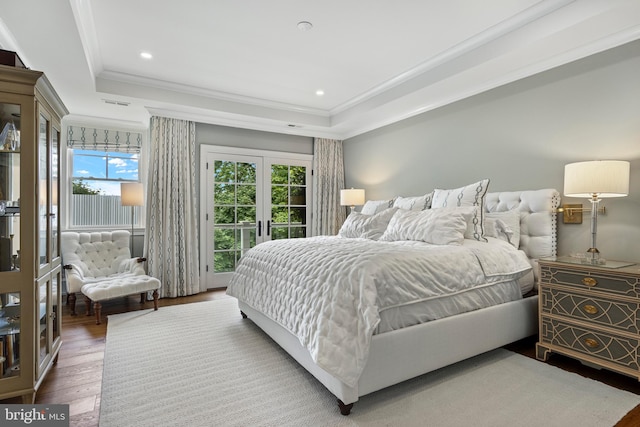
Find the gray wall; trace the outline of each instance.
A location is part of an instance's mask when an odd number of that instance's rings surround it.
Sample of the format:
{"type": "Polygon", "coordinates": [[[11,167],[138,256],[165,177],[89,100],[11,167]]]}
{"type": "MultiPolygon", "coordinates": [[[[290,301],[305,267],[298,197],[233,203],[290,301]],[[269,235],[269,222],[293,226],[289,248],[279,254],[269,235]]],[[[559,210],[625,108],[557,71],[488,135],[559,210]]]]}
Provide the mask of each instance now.
{"type": "MultiPolygon", "coordinates": [[[[492,180],[488,191],[504,191],[546,188],[555,188],[562,193],[564,164],[576,161],[603,159],[627,160],[631,162],[630,197],[604,200],[601,204],[607,207],[607,214],[599,217],[597,245],[605,258],[640,261],[640,42],[634,42],[493,90],[344,141],[346,187],[365,188],[367,199],[379,199],[402,195],[408,196],[424,194],[435,188],[455,188],[487,177],[492,180]]],[[[559,224],[559,254],[563,255],[584,250],[590,246],[590,215],[586,214],[581,225],[559,224]]],[[[586,209],[590,207],[588,200],[563,198],[563,203],[582,203],[586,209]]]]}
{"type": "Polygon", "coordinates": [[[313,139],[308,137],[267,132],[200,123],[196,123],[196,140],[198,157],[201,144],[217,145],[246,148],[276,151],[306,154],[313,154],[313,139]]]}

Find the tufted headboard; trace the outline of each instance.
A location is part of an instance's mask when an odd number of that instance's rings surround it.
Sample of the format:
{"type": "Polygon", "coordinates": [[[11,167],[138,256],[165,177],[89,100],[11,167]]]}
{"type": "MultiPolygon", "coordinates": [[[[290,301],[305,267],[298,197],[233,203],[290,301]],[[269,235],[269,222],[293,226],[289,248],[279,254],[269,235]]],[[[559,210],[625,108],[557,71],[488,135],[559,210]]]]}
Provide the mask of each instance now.
{"type": "Polygon", "coordinates": [[[530,259],[535,260],[539,258],[555,256],[557,251],[557,216],[556,211],[560,203],[560,193],[554,189],[542,189],[540,190],[487,193],[485,197],[485,211],[490,212],[499,212],[511,210],[517,208],[520,212],[520,249],[524,251],[530,259]]]}

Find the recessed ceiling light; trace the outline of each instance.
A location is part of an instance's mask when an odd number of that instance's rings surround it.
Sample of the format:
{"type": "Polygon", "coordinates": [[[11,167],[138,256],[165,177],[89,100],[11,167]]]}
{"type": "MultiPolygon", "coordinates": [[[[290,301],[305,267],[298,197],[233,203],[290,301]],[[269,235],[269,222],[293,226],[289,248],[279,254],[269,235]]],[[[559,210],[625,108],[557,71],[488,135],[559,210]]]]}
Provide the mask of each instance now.
{"type": "Polygon", "coordinates": [[[313,26],[312,23],[311,23],[307,21],[301,21],[297,23],[297,28],[301,31],[307,31],[311,30],[313,26]]]}
{"type": "Polygon", "coordinates": [[[147,52],[141,52],[140,55],[141,58],[146,59],[152,59],[153,57],[153,55],[151,53],[147,52]]]}
{"type": "Polygon", "coordinates": [[[317,96],[323,96],[324,94],[324,90],[320,89],[319,89],[315,92],[317,96]]]}

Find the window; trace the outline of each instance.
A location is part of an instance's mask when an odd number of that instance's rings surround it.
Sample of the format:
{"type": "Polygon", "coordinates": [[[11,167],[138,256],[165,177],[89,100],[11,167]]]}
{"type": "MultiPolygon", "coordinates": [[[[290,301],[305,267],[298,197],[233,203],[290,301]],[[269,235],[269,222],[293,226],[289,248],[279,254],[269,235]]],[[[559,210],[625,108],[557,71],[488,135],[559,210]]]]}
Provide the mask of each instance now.
{"type": "MultiPolygon", "coordinates": [[[[109,130],[103,130],[69,126],[67,145],[70,153],[68,157],[71,164],[68,169],[71,178],[69,227],[119,227],[132,225],[131,207],[121,205],[120,194],[120,183],[125,182],[140,182],[140,161],[142,134],[133,132],[124,132],[109,130]]],[[[143,207],[133,207],[134,216],[133,223],[137,226],[142,226],[143,207]]]]}

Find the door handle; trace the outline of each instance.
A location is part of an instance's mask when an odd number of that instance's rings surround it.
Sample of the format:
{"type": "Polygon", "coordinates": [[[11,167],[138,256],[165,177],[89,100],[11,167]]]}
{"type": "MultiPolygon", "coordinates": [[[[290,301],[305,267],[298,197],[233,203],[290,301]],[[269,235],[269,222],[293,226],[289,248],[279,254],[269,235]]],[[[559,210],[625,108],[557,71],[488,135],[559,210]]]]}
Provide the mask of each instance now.
{"type": "Polygon", "coordinates": [[[267,236],[270,236],[271,228],[271,224],[269,219],[267,222],[267,236]]]}
{"type": "Polygon", "coordinates": [[[258,236],[259,237],[261,237],[262,233],[262,220],[261,222],[259,219],[257,228],[258,236]]]}

